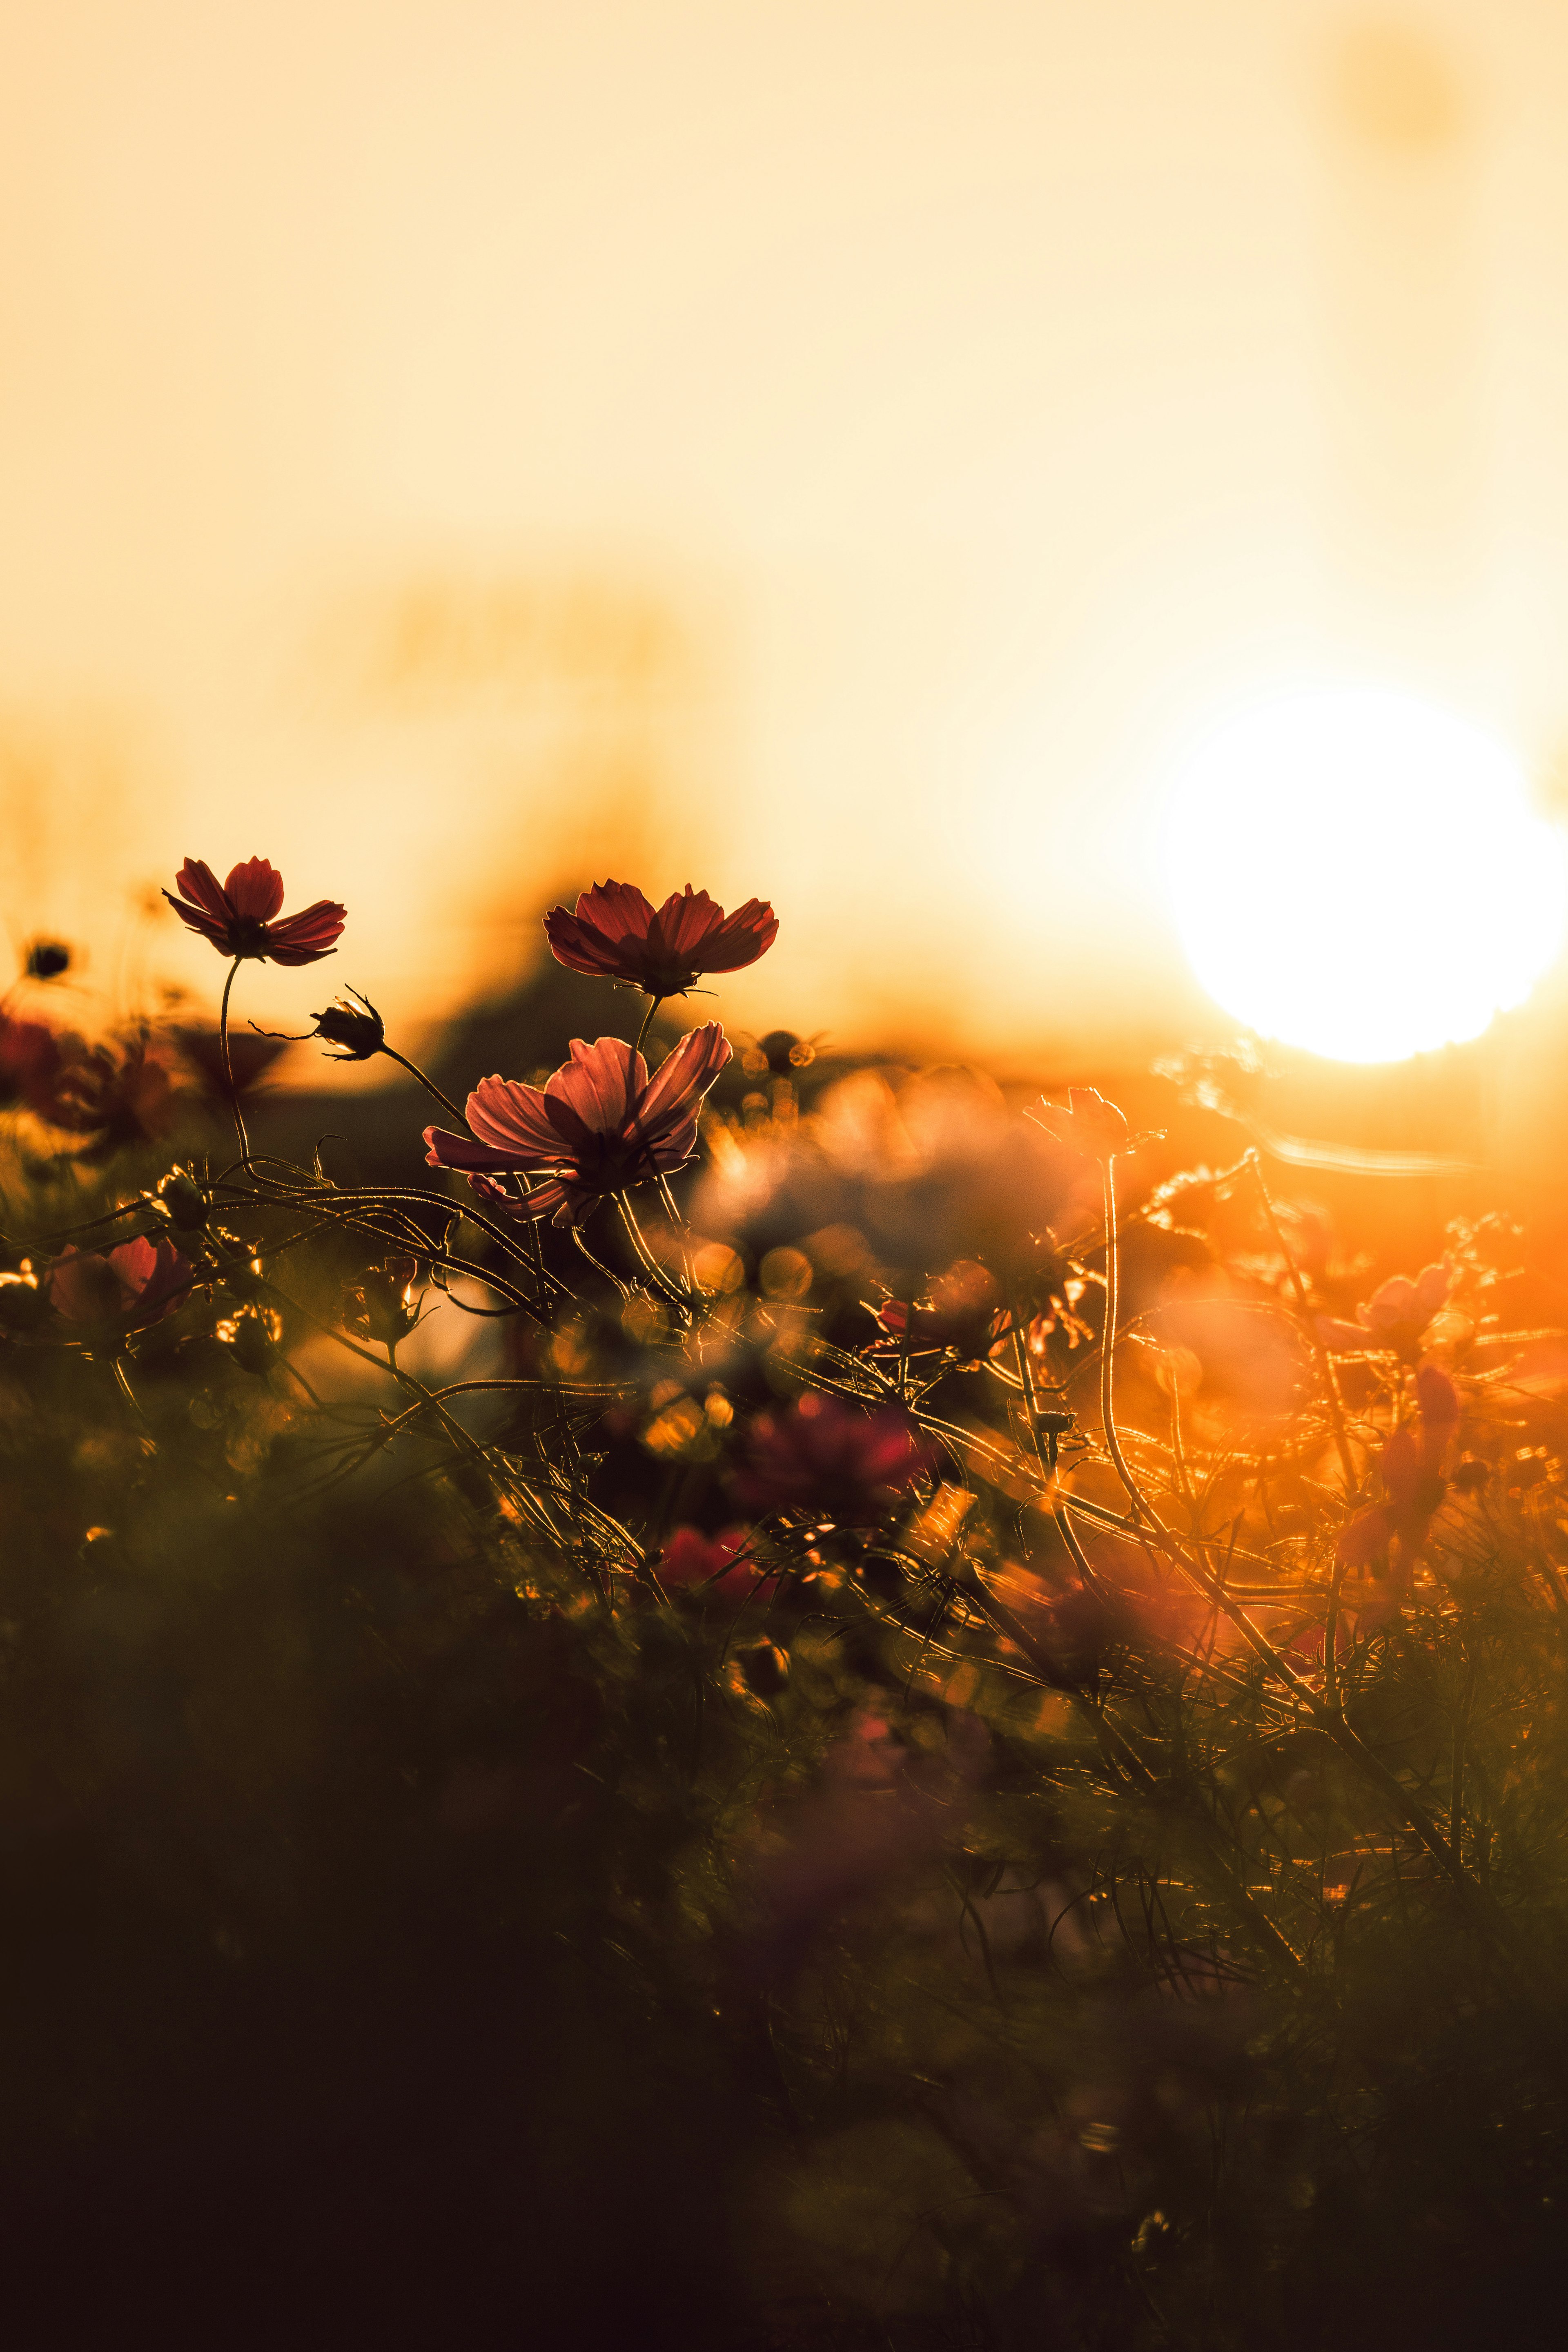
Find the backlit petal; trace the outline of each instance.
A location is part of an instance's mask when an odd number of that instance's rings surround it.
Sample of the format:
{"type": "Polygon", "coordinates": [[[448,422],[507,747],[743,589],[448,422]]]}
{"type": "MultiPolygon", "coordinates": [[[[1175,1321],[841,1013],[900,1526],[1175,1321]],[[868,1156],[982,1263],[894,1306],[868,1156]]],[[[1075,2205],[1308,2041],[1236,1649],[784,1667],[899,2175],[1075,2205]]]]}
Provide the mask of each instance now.
{"type": "Polygon", "coordinates": [[[470,1095],[464,1110],[474,1133],[487,1145],[508,1153],[507,1166],[522,1167],[541,1161],[550,1164],[562,1157],[562,1139],[549,1118],[543,1095],[535,1087],[493,1076],[483,1080],[470,1095]]]}
{"type": "Polygon", "coordinates": [[[601,1135],[615,1135],[625,1126],[632,1105],[646,1083],[646,1066],[641,1055],[623,1040],[601,1037],[591,1045],[579,1039],[571,1042],[570,1061],[549,1079],[544,1092],[572,1110],[591,1132],[601,1135]]]}
{"type": "Polygon", "coordinates": [[[234,866],[225,880],[225,893],[236,916],[248,920],[270,921],[283,905],[285,881],[267,859],[254,857],[234,866]]]}

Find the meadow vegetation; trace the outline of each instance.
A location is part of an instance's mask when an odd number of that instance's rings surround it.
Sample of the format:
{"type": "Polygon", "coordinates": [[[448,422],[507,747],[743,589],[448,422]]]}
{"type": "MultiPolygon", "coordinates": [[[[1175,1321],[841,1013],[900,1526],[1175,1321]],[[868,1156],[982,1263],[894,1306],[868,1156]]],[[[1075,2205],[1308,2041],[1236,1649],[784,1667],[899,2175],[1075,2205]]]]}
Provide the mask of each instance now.
{"type": "MultiPolygon", "coordinates": [[[[1427,1262],[1379,1262],[1236,1129],[1234,1157],[1189,1166],[1090,1088],[1019,1104],[974,1070],[818,1069],[810,1040],[702,1024],[644,1061],[657,1006],[766,952],[772,911],[602,885],[547,922],[554,955],[603,987],[604,1031],[555,1071],[478,1072],[378,1182],[252,1148],[260,1043],[234,1013],[256,962],[319,961],[344,928],[335,901],[282,918],[282,882],[258,859],[226,878],[188,861],[171,904],[225,960],[220,1027],[183,1064],[156,1028],[87,1045],[51,1015],[66,950],[35,946],[25,1010],[0,1009],[0,1087],[8,1101],[0,1356],[5,2277],[19,2343],[88,2342],[133,2312],[167,2342],[502,2345],[571,2341],[787,2347],[1296,2347],[1553,2342],[1565,2207],[1566,1340],[1542,1311],[1524,1237],[1500,1214],[1458,1220],[1427,1262]]],[[[351,993],[312,1033],[343,1057],[413,1065],[351,993]]]]}

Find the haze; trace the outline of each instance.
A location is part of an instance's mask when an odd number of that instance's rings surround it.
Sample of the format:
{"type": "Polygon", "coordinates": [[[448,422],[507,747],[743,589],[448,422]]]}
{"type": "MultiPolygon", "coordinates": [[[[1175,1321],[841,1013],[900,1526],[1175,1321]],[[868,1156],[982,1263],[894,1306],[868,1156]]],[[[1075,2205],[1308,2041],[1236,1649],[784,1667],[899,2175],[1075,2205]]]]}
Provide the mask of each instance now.
{"type": "MultiPolygon", "coordinates": [[[[1154,822],[1177,747],[1205,718],[1274,679],[1364,677],[1438,696],[1508,736],[1549,793],[1565,717],[1568,485],[1557,439],[1568,383],[1568,33],[1544,0],[1367,13],[1301,0],[937,5],[927,0],[580,0],[570,8],[474,0],[12,3],[0,57],[0,730],[12,928],[86,938],[105,997],[159,978],[206,988],[211,957],[133,908],[183,856],[270,856],[301,900],[342,896],[351,925],[334,971],[414,1029],[513,967],[543,894],[605,875],[773,899],[785,920],[775,955],[726,990],[735,1023],[1018,1045],[1224,1028],[1186,971],[1157,883],[1154,822]]],[[[269,974],[258,1017],[305,1010],[320,978],[269,974]]]]}

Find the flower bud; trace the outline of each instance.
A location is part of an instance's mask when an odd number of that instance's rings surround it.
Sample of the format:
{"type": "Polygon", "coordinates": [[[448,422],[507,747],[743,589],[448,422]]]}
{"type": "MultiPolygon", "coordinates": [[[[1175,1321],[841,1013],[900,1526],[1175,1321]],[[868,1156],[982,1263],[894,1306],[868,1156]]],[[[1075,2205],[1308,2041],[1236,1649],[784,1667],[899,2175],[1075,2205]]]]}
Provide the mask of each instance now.
{"type": "Polygon", "coordinates": [[[175,1169],[162,1179],[157,1188],[157,1198],[176,1228],[182,1231],[195,1231],[206,1225],[209,1213],[208,1202],[203,1191],[186,1171],[175,1169]]]}
{"type": "Polygon", "coordinates": [[[770,1700],[783,1691],[789,1680],[789,1664],[788,1654],[775,1643],[764,1641],[739,1652],[737,1661],[743,1676],[749,1689],[759,1697],[770,1700]]]}
{"type": "Polygon", "coordinates": [[[417,1319],[416,1285],[419,1266],[412,1255],[397,1254],[388,1259],[382,1267],[370,1269],[350,1295],[349,1319],[350,1327],[361,1336],[393,1347],[410,1332],[417,1319]]]}
{"type": "MultiPolygon", "coordinates": [[[[340,996],[323,1012],[313,1016],[317,1026],[310,1034],[345,1049],[331,1059],[367,1060],[384,1048],[385,1031],[382,1018],[367,999],[359,996],[357,1003],[340,996]]],[[[350,991],[350,997],[357,996],[358,992],[350,991]]]]}
{"type": "Polygon", "coordinates": [[[235,1317],[227,1341],[243,1370],[258,1377],[268,1371],[273,1358],[275,1342],[267,1317],[254,1308],[248,1308],[235,1317]]]}

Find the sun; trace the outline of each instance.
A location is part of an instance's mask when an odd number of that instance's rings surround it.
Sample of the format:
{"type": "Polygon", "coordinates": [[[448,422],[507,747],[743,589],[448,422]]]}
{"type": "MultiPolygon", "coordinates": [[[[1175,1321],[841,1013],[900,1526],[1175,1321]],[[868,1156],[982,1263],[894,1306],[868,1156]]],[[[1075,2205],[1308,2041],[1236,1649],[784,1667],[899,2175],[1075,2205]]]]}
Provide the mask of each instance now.
{"type": "Polygon", "coordinates": [[[1350,1063],[1382,1063],[1480,1034],[1499,1010],[1520,1004],[1562,949],[1568,903],[1563,840],[1532,810],[1520,762],[1501,741],[1456,712],[1402,692],[1371,688],[1319,688],[1293,692],[1245,709],[1197,741],[1174,775],[1163,844],[1166,881],[1178,930],[1198,980],[1221,1006],[1264,1036],[1350,1063]]]}

